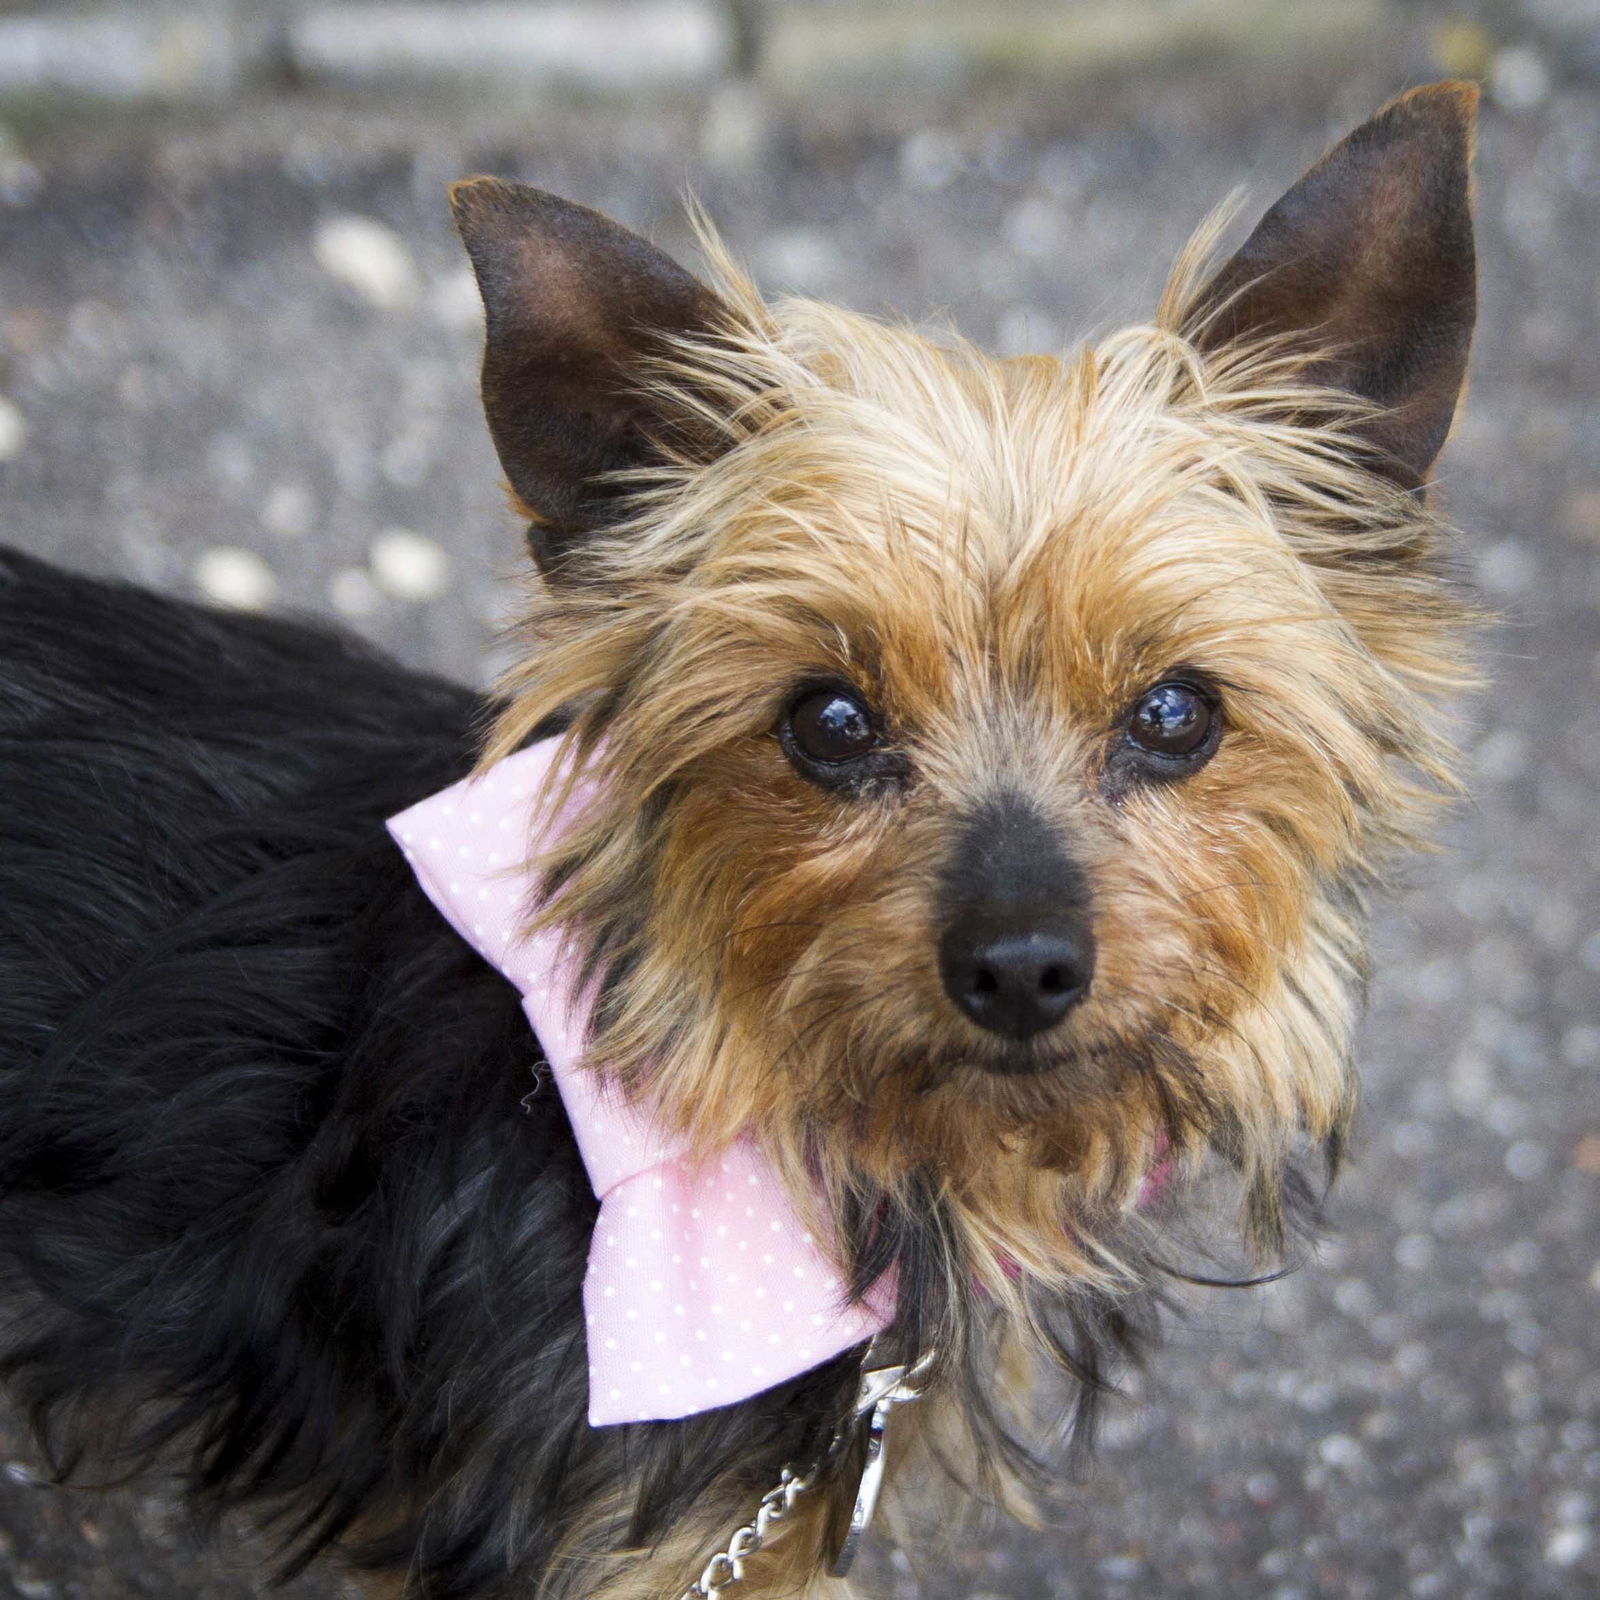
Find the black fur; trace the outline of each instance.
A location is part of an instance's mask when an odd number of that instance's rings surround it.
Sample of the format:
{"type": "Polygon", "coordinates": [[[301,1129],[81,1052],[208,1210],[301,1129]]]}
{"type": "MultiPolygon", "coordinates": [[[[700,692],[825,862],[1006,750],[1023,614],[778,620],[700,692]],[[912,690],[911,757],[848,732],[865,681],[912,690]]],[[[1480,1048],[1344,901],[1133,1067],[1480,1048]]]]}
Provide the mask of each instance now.
{"type": "Polygon", "coordinates": [[[855,1382],[850,1356],[743,1404],[677,1423],[588,1429],[580,1286],[595,1203],[558,1101],[538,1073],[542,1061],[511,986],[471,952],[426,900],[383,830],[382,819],[466,772],[483,706],[466,690],[405,670],[344,638],[288,622],[217,614],[0,551],[0,1263],[8,1295],[2,1359],[61,1472],[179,1453],[193,1505],[206,1516],[248,1505],[277,1529],[291,1570],[336,1540],[366,1566],[407,1566],[428,1598],[528,1594],[582,1508],[619,1483],[637,1490],[606,1542],[647,1544],[718,1478],[759,1495],[784,1462],[816,1454],[855,1382]],[[108,1407],[124,1420],[109,1446],[108,1407]]]}

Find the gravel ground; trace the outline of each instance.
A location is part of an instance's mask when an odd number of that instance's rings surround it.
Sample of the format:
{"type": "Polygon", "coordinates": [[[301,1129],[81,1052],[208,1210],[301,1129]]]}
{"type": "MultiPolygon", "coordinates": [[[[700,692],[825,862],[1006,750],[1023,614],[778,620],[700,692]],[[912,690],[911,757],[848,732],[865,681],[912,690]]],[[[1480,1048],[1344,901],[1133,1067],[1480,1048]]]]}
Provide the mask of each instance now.
{"type": "MultiPolygon", "coordinates": [[[[797,111],[763,122],[740,105],[520,110],[261,103],[189,120],[42,123],[0,156],[0,533],[24,547],[175,590],[342,616],[410,661],[482,680],[503,657],[494,635],[519,561],[474,396],[476,304],[443,208],[443,184],[474,169],[519,176],[595,204],[687,250],[677,193],[690,180],[765,284],[955,323],[1000,348],[1049,347],[1150,310],[1164,265],[1207,207],[1240,183],[1265,204],[1339,131],[1430,70],[1416,38],[1403,33],[1362,68],[1269,76],[1228,70],[1051,95],[977,91],[954,103],[797,111]]],[[[1600,647],[1600,302],[1600,110],[1591,86],[1532,82],[1486,113],[1479,154],[1484,313],[1473,386],[1442,479],[1502,623],[1489,642],[1496,685],[1475,714],[1476,800],[1383,920],[1379,982],[1362,1046],[1368,1094],[1333,1238],[1304,1270],[1271,1290],[1206,1298],[1112,1420],[1098,1461],[1043,1535],[993,1529],[930,1567],[877,1553],[878,1588],[907,1600],[1025,1600],[1149,1596],[1573,1596],[1600,1593],[1600,1101],[1600,855],[1590,799],[1600,767],[1595,675],[1600,647]]],[[[32,1487],[21,1428],[0,1416],[0,1596],[229,1600],[255,1593],[246,1545],[202,1553],[163,1500],[32,1487]]],[[[327,1579],[286,1590],[297,1600],[334,1593],[327,1579]]]]}

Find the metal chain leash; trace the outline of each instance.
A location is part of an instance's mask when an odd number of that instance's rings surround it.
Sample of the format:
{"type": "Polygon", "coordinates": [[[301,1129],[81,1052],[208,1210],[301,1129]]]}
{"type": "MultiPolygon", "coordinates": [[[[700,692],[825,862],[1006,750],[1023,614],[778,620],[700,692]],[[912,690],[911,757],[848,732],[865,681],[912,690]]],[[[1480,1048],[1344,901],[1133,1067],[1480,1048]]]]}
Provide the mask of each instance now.
{"type": "Polygon", "coordinates": [[[813,1486],[814,1478],[785,1467],[777,1484],[762,1496],[755,1518],[735,1531],[726,1548],[713,1555],[694,1584],[685,1593],[682,1600],[712,1600],[743,1580],[745,1560],[765,1546],[770,1529],[790,1516],[797,1499],[813,1486]]]}
{"type": "Polygon", "coordinates": [[[815,1486],[826,1464],[840,1453],[857,1427],[865,1425],[865,1451],[848,1533],[832,1572],[841,1577],[849,1568],[875,1507],[884,1467],[883,1446],[888,1416],[893,1407],[921,1398],[920,1381],[933,1365],[934,1353],[929,1351],[909,1370],[904,1364],[870,1367],[871,1350],[864,1361],[855,1404],[847,1421],[836,1431],[817,1466],[804,1473],[785,1465],[778,1482],[762,1496],[754,1519],[735,1530],[726,1547],[710,1557],[697,1580],[683,1593],[682,1600],[713,1600],[744,1580],[744,1562],[764,1547],[773,1528],[790,1516],[797,1500],[815,1486]]]}

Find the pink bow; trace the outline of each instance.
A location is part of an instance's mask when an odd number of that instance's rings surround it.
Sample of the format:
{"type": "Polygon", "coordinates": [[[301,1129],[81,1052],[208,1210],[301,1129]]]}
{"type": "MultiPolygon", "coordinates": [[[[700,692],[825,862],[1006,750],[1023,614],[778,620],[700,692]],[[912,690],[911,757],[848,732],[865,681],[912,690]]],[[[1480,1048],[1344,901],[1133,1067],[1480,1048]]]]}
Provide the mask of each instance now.
{"type": "Polygon", "coordinates": [[[575,993],[575,952],[559,930],[521,934],[531,890],[528,861],[593,793],[578,786],[566,812],[542,822],[533,813],[563,742],[556,739],[528,748],[402,812],[387,824],[429,897],[468,943],[515,984],[551,1069],[601,1208],[591,1243],[584,1288],[590,1392],[589,1419],[593,1426],[681,1417],[741,1400],[817,1365],[881,1332],[893,1313],[893,1290],[881,1285],[865,1304],[851,1304],[836,1265],[798,1221],[763,1155],[747,1134],[710,1163],[691,1164],[680,1141],[663,1135],[647,1113],[583,1067],[593,995],[575,993]]]}

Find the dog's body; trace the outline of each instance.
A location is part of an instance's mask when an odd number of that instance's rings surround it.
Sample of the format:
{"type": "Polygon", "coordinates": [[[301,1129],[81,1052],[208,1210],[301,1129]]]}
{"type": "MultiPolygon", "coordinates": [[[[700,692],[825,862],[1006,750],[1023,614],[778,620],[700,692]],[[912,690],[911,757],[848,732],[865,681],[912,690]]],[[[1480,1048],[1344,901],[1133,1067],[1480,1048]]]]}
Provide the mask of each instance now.
{"type": "Polygon", "coordinates": [[[1419,498],[1463,374],[1472,300],[1465,167],[1471,97],[1449,89],[1401,101],[1316,168],[1217,277],[1175,285],[1159,325],[1112,339],[1074,364],[996,362],[817,307],[768,309],[726,268],[714,292],[593,213],[484,180],[456,196],[489,312],[485,406],[545,577],[527,662],[492,706],[311,629],[208,612],[0,558],[0,1259],[14,1310],[4,1360],[60,1467],[178,1454],[202,1511],[252,1506],[299,1558],[330,1545],[438,1600],[520,1594],[675,1600],[787,1465],[821,1480],[745,1579],[747,1593],[822,1592],[856,1456],[828,1450],[857,1390],[859,1349],[731,1406],[674,1421],[589,1426],[581,1289],[597,1203],[515,991],[442,921],[383,830],[385,818],[467,773],[486,728],[492,758],[559,730],[603,782],[591,817],[544,862],[551,911],[580,933],[600,991],[592,1064],[704,1152],[754,1127],[798,1207],[829,1236],[852,1295],[895,1284],[892,1342],[931,1367],[919,1436],[996,1495],[1027,1475],[995,1373],[1031,1347],[1094,1389],[1171,1265],[1136,1202],[1158,1164],[1176,1189],[1208,1158],[1238,1176],[1253,1244],[1281,1248],[1303,1144],[1336,1150],[1349,1116],[1348,1023],[1361,963],[1361,891],[1423,804],[1402,763],[1437,779],[1447,756],[1429,707],[1458,677],[1461,608],[1437,573],[1434,526],[1419,498]]]}

